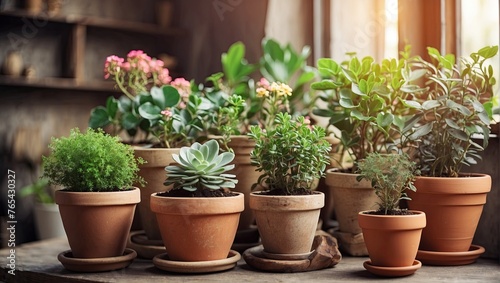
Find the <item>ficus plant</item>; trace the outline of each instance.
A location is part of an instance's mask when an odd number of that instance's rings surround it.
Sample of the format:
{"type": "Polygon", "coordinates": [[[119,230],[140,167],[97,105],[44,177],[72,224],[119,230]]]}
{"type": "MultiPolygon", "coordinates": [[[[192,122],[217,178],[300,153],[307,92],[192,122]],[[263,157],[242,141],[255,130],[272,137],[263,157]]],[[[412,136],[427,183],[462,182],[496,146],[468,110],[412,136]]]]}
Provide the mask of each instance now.
{"type": "Polygon", "coordinates": [[[493,92],[492,87],[496,84],[492,66],[487,64],[487,60],[495,56],[498,52],[498,46],[487,46],[473,53],[468,57],[463,57],[457,63],[454,54],[441,55],[437,49],[429,47],[428,52],[433,61],[429,62],[417,57],[415,64],[426,71],[425,77],[426,91],[424,96],[412,101],[406,101],[407,106],[417,111],[416,115],[407,122],[405,136],[408,140],[416,143],[416,156],[422,175],[438,177],[455,177],[459,176],[462,166],[476,164],[480,157],[479,153],[488,145],[493,104],[492,100],[493,92]],[[474,140],[474,135],[480,136],[483,140],[482,145],[474,140]]]}
{"type": "Polygon", "coordinates": [[[407,154],[388,153],[384,154],[375,152],[372,152],[363,159],[357,162],[357,173],[360,173],[357,177],[358,182],[364,179],[370,182],[379,200],[377,214],[390,215],[394,215],[401,214],[399,207],[400,200],[410,200],[405,191],[408,190],[417,191],[413,183],[415,176],[419,174],[416,168],[416,163],[410,160],[407,154]]]}
{"type": "Polygon", "coordinates": [[[371,152],[389,152],[394,145],[404,147],[399,138],[405,126],[406,120],[412,111],[404,102],[413,99],[422,89],[415,83],[426,71],[410,66],[410,51],[408,47],[401,55],[399,59],[385,59],[380,63],[376,63],[372,57],[359,58],[354,54],[350,54],[350,59],[340,63],[328,58],[323,58],[318,61],[318,69],[324,80],[312,84],[312,88],[321,92],[319,97],[325,104],[312,111],[316,115],[329,118],[329,126],[335,126],[339,131],[332,132],[340,141],[341,157],[348,153],[351,161],[364,159],[371,152]]]}

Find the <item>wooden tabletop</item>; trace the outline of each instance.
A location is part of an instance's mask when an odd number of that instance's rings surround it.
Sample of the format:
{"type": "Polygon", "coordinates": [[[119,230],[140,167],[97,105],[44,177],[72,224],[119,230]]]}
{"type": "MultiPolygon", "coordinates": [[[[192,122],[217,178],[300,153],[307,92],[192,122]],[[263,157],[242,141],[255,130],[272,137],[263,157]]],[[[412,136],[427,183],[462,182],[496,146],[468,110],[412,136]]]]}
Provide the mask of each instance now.
{"type": "MultiPolygon", "coordinates": [[[[8,274],[9,268],[7,267],[10,250],[6,249],[0,250],[1,265],[0,276],[0,282],[35,282],[39,283],[48,282],[52,283],[59,282],[192,282],[200,281],[209,282],[326,282],[338,281],[359,282],[373,281],[380,278],[371,274],[363,268],[363,263],[368,257],[354,257],[344,256],[338,265],[332,268],[314,271],[298,273],[270,273],[256,270],[247,265],[242,258],[235,268],[227,271],[205,274],[177,274],[157,269],[150,260],[137,259],[127,268],[116,271],[96,273],[77,273],[66,270],[58,260],[57,256],[60,252],[70,249],[65,237],[30,243],[18,246],[15,250],[16,260],[15,275],[8,274]]],[[[498,260],[484,259],[480,258],[476,263],[464,266],[448,267],[424,266],[411,276],[394,279],[391,281],[418,282],[499,282],[500,274],[500,265],[498,260]]]]}

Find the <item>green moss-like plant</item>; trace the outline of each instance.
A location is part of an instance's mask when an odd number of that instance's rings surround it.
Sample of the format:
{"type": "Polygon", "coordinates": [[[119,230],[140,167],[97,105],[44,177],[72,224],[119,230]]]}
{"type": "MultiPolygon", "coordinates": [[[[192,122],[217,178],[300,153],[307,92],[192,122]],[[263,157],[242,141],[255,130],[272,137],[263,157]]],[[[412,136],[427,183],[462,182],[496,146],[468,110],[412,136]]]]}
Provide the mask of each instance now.
{"type": "Polygon", "coordinates": [[[144,180],[137,175],[139,169],[138,165],[145,162],[141,159],[135,159],[133,149],[128,145],[121,143],[118,137],[111,136],[105,133],[101,130],[88,129],[86,133],[81,133],[77,127],[71,130],[69,137],[53,138],[48,146],[52,151],[50,155],[42,157],[44,171],[43,176],[48,179],[50,184],[60,185],[71,191],[87,192],[128,190],[136,182],[140,184],[144,184],[144,180]]]}

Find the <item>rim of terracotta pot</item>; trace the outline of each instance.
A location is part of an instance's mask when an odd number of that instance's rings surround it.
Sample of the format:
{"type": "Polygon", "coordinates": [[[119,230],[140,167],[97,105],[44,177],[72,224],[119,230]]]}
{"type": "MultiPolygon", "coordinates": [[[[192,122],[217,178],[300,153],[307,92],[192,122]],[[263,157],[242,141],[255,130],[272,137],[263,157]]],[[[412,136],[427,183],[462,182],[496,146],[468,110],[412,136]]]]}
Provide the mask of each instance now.
{"type": "Polygon", "coordinates": [[[170,197],[158,196],[158,193],[151,194],[150,206],[153,212],[165,214],[184,215],[224,214],[244,211],[244,193],[234,192],[237,196],[223,197],[170,197]]]}
{"type": "Polygon", "coordinates": [[[490,191],[492,182],[491,180],[491,176],[487,174],[477,173],[462,173],[460,177],[435,177],[417,176],[414,183],[417,188],[417,193],[428,193],[451,194],[471,194],[486,193],[490,191]],[[439,182],[439,187],[434,185],[439,182]],[[451,190],[448,188],[454,188],[451,190]]]}
{"type": "Polygon", "coordinates": [[[178,154],[181,148],[150,148],[138,146],[133,146],[135,156],[143,158],[147,163],[139,165],[140,168],[155,167],[163,167],[167,166],[172,163],[175,162],[172,157],[172,154],[178,154]],[[164,154],[158,154],[162,152],[164,154]]]}
{"type": "Polygon", "coordinates": [[[293,211],[310,210],[319,209],[324,207],[325,201],[324,193],[317,191],[310,195],[281,195],[277,196],[271,195],[263,195],[256,192],[250,193],[250,198],[249,205],[251,209],[256,210],[281,211],[293,211]]]}
{"type": "Polygon", "coordinates": [[[368,189],[373,190],[372,186],[370,182],[364,179],[359,182],[355,179],[360,174],[339,172],[337,168],[331,168],[326,170],[325,184],[326,182],[327,186],[336,187],[344,187],[360,189],[368,189]]]}
{"type": "Polygon", "coordinates": [[[372,212],[376,210],[366,210],[358,213],[358,222],[360,226],[365,229],[375,229],[382,230],[388,221],[390,221],[391,228],[389,229],[395,230],[392,225],[399,227],[397,230],[405,230],[425,228],[426,224],[426,216],[425,212],[416,210],[408,210],[417,214],[407,215],[381,215],[369,214],[366,212],[372,212]]]}
{"type": "Polygon", "coordinates": [[[55,192],[55,202],[59,205],[72,205],[76,203],[83,206],[93,206],[112,205],[135,204],[140,203],[140,189],[134,186],[132,190],[119,191],[105,192],[76,192],[63,190],[59,190],[55,192]]]}

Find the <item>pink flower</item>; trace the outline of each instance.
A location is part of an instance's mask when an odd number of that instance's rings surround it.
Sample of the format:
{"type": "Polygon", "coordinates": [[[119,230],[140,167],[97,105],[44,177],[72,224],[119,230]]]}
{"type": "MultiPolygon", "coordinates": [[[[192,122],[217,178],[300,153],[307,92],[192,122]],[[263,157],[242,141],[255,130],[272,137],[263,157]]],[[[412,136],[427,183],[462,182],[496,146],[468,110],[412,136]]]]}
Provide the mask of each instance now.
{"type": "Polygon", "coordinates": [[[150,64],[151,72],[155,72],[160,73],[162,71],[164,64],[164,62],[162,60],[154,59],[150,61],[150,64]]]}
{"type": "Polygon", "coordinates": [[[169,75],[169,70],[165,68],[164,67],[158,77],[158,78],[161,84],[168,84],[172,79],[169,75]]]}
{"type": "Polygon", "coordinates": [[[191,86],[190,82],[183,78],[176,78],[175,80],[170,83],[170,84],[178,90],[181,97],[186,98],[188,97],[191,92],[191,86]]]}
{"type": "Polygon", "coordinates": [[[129,71],[131,70],[131,66],[130,62],[124,62],[121,67],[122,67],[124,71],[129,71]]]}
{"type": "Polygon", "coordinates": [[[124,61],[124,59],[115,55],[111,55],[106,58],[104,69],[104,74],[105,72],[104,78],[107,79],[112,75],[113,75],[119,72],[122,65],[124,61]]]}
{"type": "Polygon", "coordinates": [[[263,76],[257,84],[258,86],[263,88],[267,90],[269,90],[270,86],[270,84],[268,80],[265,78],[263,76]]]}
{"type": "Polygon", "coordinates": [[[165,116],[166,117],[172,117],[173,115],[172,111],[168,110],[170,109],[166,109],[162,111],[161,110],[161,114],[165,116]]]}

